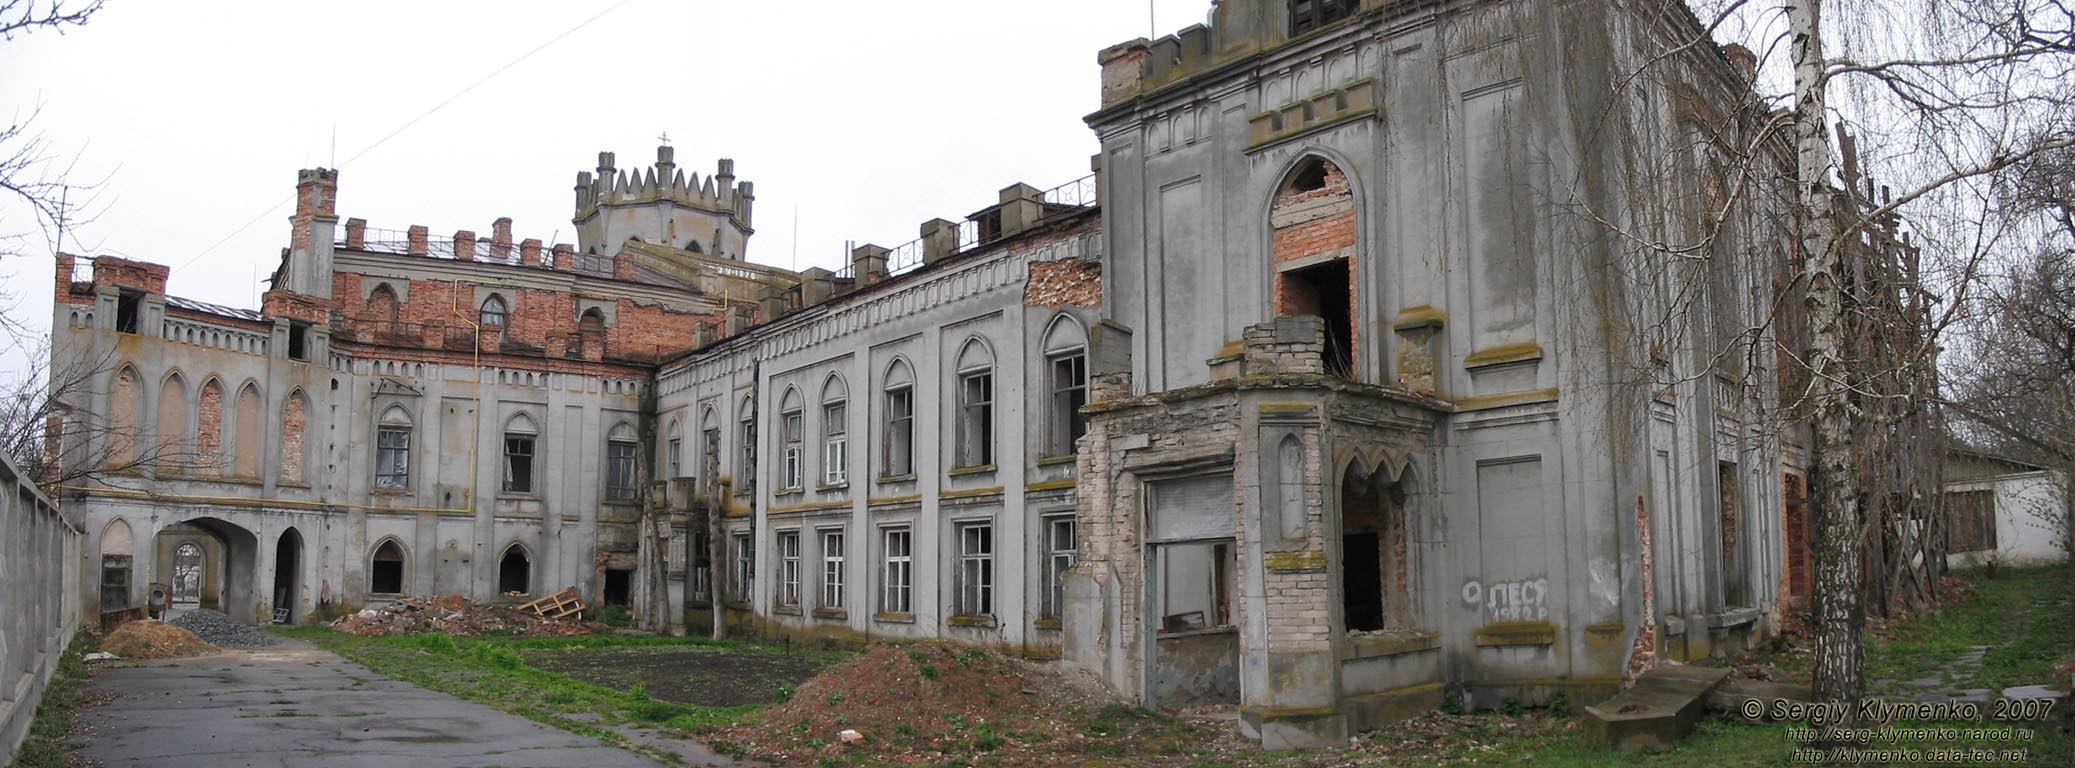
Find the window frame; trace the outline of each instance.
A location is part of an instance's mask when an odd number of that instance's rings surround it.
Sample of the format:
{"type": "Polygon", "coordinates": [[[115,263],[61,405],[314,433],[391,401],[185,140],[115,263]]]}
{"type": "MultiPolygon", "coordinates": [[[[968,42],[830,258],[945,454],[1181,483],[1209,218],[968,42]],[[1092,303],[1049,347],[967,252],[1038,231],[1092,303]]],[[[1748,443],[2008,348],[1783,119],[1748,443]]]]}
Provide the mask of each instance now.
{"type": "Polygon", "coordinates": [[[409,491],[411,486],[411,447],[413,428],[410,424],[379,424],[377,428],[374,485],[377,490],[390,491],[409,491]]]}
{"type": "Polygon", "coordinates": [[[1078,439],[1086,432],[1086,419],[1079,409],[1087,403],[1087,360],[1084,348],[1067,351],[1047,356],[1048,402],[1046,425],[1047,457],[1061,457],[1078,455],[1078,439]],[[1066,366],[1068,375],[1076,377],[1072,382],[1061,383],[1061,366],[1066,366]]]}
{"type": "Polygon", "coordinates": [[[502,329],[507,326],[509,317],[509,304],[500,294],[492,293],[479,305],[478,325],[483,328],[495,328],[502,329]],[[494,302],[495,310],[491,310],[494,302]]]}
{"type": "Polygon", "coordinates": [[[994,600],[995,594],[994,565],[995,551],[994,526],[991,520],[957,522],[954,526],[957,544],[954,601],[951,612],[955,616],[992,618],[996,605],[994,600]]]}
{"type": "Polygon", "coordinates": [[[733,541],[732,554],[734,558],[731,591],[737,602],[746,604],[752,602],[755,580],[755,536],[748,532],[735,532],[730,534],[733,541]]]}
{"type": "Polygon", "coordinates": [[[989,366],[961,371],[958,375],[957,457],[954,468],[969,469],[993,466],[995,461],[994,407],[993,367],[989,366]]]}
{"type": "Polygon", "coordinates": [[[841,528],[825,528],[818,531],[821,561],[821,600],[818,607],[838,611],[844,608],[846,583],[844,570],[847,562],[847,542],[846,531],[841,528]]]}
{"type": "Polygon", "coordinates": [[[884,526],[880,529],[882,570],[880,612],[884,614],[911,615],[913,611],[913,526],[905,525],[884,526]],[[897,555],[894,543],[897,537],[900,543],[897,555]]]}
{"type": "Polygon", "coordinates": [[[911,382],[887,386],[884,392],[887,410],[884,459],[882,469],[882,478],[912,477],[914,473],[914,387],[911,382]]]}
{"type": "Polygon", "coordinates": [[[1040,583],[1040,619],[1059,620],[1063,618],[1063,574],[1077,564],[1078,524],[1074,514],[1053,514],[1039,517],[1043,528],[1041,535],[1042,548],[1040,583]],[[1065,532],[1063,547],[1059,534],[1063,523],[1065,532]]]}
{"type": "Polygon", "coordinates": [[[798,529],[777,530],[775,544],[780,564],[777,589],[773,599],[775,608],[796,610],[801,607],[802,593],[801,533],[798,529]]]}
{"type": "Polygon", "coordinates": [[[607,439],[606,452],[606,475],[603,494],[608,502],[633,502],[639,500],[638,455],[638,442],[616,437],[607,439]]]}
{"type": "Polygon", "coordinates": [[[804,416],[802,410],[796,407],[781,413],[782,465],[781,491],[802,490],[804,483],[804,416]]]}
{"type": "Polygon", "coordinates": [[[504,434],[503,471],[502,492],[508,494],[531,494],[539,492],[536,486],[538,449],[537,435],[530,433],[508,431],[504,434]],[[518,487],[515,458],[521,456],[525,459],[524,487],[518,487]],[[515,441],[523,441],[525,450],[523,454],[515,453],[515,441]]]}

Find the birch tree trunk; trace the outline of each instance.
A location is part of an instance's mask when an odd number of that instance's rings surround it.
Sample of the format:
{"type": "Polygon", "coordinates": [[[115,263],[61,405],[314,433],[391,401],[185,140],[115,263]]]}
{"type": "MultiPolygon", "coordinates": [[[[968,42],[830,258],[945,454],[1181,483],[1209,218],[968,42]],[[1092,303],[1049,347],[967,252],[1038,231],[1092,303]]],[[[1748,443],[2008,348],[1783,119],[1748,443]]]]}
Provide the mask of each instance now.
{"type": "Polygon", "coordinates": [[[1848,369],[1843,318],[1844,251],[1838,235],[1829,170],[1832,155],[1825,104],[1826,74],[1820,25],[1821,0],[1788,0],[1796,95],[1797,206],[1799,246],[1807,280],[1805,298],[1809,328],[1808,360],[1812,371],[1811,411],[1812,455],[1817,483],[1814,611],[1815,637],[1813,694],[1818,701],[1856,701],[1863,690],[1861,517],[1852,456],[1852,419],[1848,399],[1848,369]]]}

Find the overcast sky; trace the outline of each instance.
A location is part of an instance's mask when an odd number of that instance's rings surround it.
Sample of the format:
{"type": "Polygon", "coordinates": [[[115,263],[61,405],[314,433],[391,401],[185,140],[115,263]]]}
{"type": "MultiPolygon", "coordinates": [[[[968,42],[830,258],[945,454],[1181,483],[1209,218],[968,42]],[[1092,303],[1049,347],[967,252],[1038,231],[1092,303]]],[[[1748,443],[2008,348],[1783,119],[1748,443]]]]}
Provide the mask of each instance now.
{"type": "MultiPolygon", "coordinates": [[[[168,263],[173,295],[250,308],[285,244],[296,170],[324,165],[341,169],[338,213],[386,230],[422,223],[439,239],[461,228],[487,234],[495,217],[512,216],[516,237],[573,242],[573,176],[594,166],[598,150],[616,151],[621,168],[651,164],[658,136],[667,131],[680,167],[710,175],[716,158],[730,157],[758,194],[750,260],[787,267],[837,266],[846,240],[894,246],[916,238],[918,223],[936,216],[956,220],[995,201],[996,190],[1020,180],[1045,189],[1085,175],[1098,144],[1080,118],[1098,108],[1098,49],[1159,29],[1164,34],[1206,17],[1208,0],[1057,0],[1043,3],[941,0],[878,3],[643,0],[584,2],[180,2],[114,0],[87,25],[62,35],[45,31],[0,43],[0,105],[16,116],[41,106],[35,122],[61,160],[77,157],[74,181],[102,181],[95,221],[67,237],[65,251],[168,263]]],[[[47,324],[52,263],[40,236],[25,243],[30,256],[0,265],[21,317],[47,324]]],[[[26,210],[0,200],[0,230],[32,230],[26,210]]]]}

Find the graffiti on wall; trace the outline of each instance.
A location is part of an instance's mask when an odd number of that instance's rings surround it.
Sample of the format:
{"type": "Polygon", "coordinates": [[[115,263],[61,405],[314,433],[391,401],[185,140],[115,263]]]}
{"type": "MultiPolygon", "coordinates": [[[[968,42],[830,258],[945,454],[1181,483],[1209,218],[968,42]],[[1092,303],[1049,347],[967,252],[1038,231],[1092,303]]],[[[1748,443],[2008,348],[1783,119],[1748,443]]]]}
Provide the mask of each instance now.
{"type": "Polygon", "coordinates": [[[1462,599],[1467,606],[1482,606],[1488,621],[1523,621],[1546,620],[1548,616],[1547,597],[1548,581],[1545,577],[1537,579],[1495,583],[1487,586],[1474,579],[1465,583],[1462,589],[1462,599]]]}

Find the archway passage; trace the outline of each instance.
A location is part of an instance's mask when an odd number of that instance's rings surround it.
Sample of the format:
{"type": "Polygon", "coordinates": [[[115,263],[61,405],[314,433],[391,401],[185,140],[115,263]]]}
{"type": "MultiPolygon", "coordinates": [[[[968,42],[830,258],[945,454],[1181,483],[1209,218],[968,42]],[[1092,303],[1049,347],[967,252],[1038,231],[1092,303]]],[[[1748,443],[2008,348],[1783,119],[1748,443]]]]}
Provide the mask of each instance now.
{"type": "Polygon", "coordinates": [[[302,539],[297,529],[289,528],[280,535],[276,548],[272,605],[274,609],[272,622],[284,624],[293,623],[299,595],[302,539]]]}
{"type": "Polygon", "coordinates": [[[498,590],[502,593],[530,593],[530,561],[524,549],[515,544],[508,548],[500,561],[499,570],[498,590]]]}
{"type": "MultiPolygon", "coordinates": [[[[260,541],[254,533],[239,525],[214,517],[196,517],[162,527],[156,534],[158,554],[153,581],[170,587],[177,599],[189,594],[203,607],[215,607],[239,622],[256,622],[255,605],[258,594],[260,541]]],[[[296,553],[300,560],[300,536],[296,540],[296,553]]]]}

